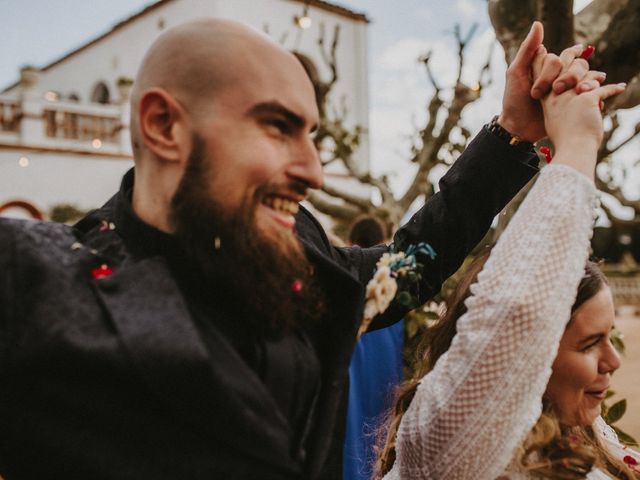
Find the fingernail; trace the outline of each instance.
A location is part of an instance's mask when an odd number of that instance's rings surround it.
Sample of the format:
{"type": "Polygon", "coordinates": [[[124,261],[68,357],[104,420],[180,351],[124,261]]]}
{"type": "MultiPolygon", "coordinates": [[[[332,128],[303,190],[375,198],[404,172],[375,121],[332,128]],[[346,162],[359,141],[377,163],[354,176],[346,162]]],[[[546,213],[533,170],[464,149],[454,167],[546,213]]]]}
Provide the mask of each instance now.
{"type": "Polygon", "coordinates": [[[537,88],[533,88],[531,92],[531,96],[536,99],[540,98],[541,96],[541,91],[540,89],[536,87],[537,88]]]}
{"type": "Polygon", "coordinates": [[[588,45],[582,52],[580,56],[580,58],[587,60],[595,51],[595,47],[592,45],[588,45]]]}
{"type": "Polygon", "coordinates": [[[566,89],[566,85],[565,82],[561,81],[554,83],[554,91],[556,91],[558,93],[562,92],[566,89]]]}
{"type": "Polygon", "coordinates": [[[622,82],[617,84],[619,85],[617,86],[624,88],[626,88],[627,84],[628,83],[622,82]]]}
{"type": "Polygon", "coordinates": [[[547,163],[551,163],[552,159],[551,150],[547,147],[544,146],[539,148],[539,152],[544,155],[545,159],[547,163]]]}
{"type": "Polygon", "coordinates": [[[603,100],[599,100],[599,110],[602,111],[604,107],[604,103],[603,100]]]}

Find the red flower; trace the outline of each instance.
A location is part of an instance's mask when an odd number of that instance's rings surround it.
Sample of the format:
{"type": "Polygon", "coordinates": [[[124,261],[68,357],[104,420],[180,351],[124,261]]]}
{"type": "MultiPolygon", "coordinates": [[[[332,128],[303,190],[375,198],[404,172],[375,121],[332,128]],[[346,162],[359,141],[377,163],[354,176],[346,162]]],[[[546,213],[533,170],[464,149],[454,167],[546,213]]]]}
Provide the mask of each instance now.
{"type": "Polygon", "coordinates": [[[91,274],[94,279],[101,279],[109,276],[113,273],[113,269],[107,265],[103,264],[99,267],[95,268],[91,270],[91,274]]]}
{"type": "Polygon", "coordinates": [[[292,282],[291,286],[291,290],[295,293],[299,293],[302,289],[303,284],[302,283],[300,280],[296,280],[292,282]]]}
{"type": "Polygon", "coordinates": [[[627,464],[627,465],[634,466],[638,465],[638,461],[632,456],[628,455],[623,457],[623,462],[627,464]]]}

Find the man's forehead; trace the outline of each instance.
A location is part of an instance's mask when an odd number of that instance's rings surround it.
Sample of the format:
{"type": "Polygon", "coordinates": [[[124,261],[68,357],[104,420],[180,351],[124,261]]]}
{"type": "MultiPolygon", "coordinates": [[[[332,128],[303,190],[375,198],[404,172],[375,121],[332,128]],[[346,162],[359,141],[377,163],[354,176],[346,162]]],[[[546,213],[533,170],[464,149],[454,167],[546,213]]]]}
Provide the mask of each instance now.
{"type": "Polygon", "coordinates": [[[254,81],[250,79],[235,82],[218,94],[219,103],[226,109],[233,109],[242,115],[253,116],[260,114],[281,114],[288,117],[297,124],[300,120],[303,124],[315,125],[318,121],[318,111],[313,88],[304,84],[289,82],[285,83],[263,77],[254,81]]]}

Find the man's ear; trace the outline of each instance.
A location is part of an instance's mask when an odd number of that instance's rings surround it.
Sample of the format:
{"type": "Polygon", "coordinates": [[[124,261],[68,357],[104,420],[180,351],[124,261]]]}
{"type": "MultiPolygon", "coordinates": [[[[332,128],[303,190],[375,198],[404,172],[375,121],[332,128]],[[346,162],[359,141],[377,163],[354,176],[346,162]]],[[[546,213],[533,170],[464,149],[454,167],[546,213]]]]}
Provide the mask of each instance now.
{"type": "Polygon", "coordinates": [[[139,114],[140,135],[147,149],[154,153],[157,158],[172,162],[179,162],[187,157],[190,149],[190,137],[187,123],[188,119],[184,108],[170,95],[162,89],[155,88],[144,92],[139,103],[139,114]]]}

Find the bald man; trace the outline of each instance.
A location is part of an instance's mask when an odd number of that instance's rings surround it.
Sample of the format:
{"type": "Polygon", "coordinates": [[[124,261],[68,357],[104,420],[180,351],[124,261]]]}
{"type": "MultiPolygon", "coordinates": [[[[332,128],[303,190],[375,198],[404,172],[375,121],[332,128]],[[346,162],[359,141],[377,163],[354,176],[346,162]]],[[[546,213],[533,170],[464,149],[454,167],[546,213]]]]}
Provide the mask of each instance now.
{"type": "MultiPolygon", "coordinates": [[[[106,205],[73,227],[48,223],[0,219],[0,475],[8,479],[298,479],[331,478],[339,469],[341,442],[331,445],[332,433],[344,427],[344,417],[337,412],[363,309],[364,288],[386,247],[333,249],[313,216],[299,205],[309,190],[322,184],[322,170],[310,136],[319,122],[313,87],[296,58],[261,34],[234,22],[206,19],[174,28],[158,38],[142,62],[132,96],[132,141],[136,167],[123,178],[121,189],[106,205]]],[[[534,27],[509,75],[504,108],[499,121],[484,129],[441,182],[440,190],[394,239],[401,248],[420,241],[430,242],[438,256],[429,263],[419,292],[423,300],[433,295],[487,230],[493,217],[534,173],[535,153],[527,147],[509,145],[510,134],[533,141],[545,132],[540,113],[531,97],[528,71],[542,38],[540,26],[534,27]]],[[[552,58],[537,85],[548,89],[558,74],[567,79],[584,77],[586,66],[562,68],[552,58]]],[[[401,318],[405,310],[395,303],[374,326],[387,325],[401,318]]]]}

